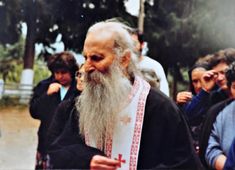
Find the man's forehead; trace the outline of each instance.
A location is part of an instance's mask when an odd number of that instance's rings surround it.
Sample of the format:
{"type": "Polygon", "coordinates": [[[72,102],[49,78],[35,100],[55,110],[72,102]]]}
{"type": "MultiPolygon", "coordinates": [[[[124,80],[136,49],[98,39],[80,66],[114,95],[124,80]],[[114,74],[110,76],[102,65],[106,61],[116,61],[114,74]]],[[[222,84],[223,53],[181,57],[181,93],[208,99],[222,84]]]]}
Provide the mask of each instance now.
{"type": "Polygon", "coordinates": [[[91,33],[89,34],[88,34],[85,40],[84,47],[84,49],[83,49],[85,53],[88,51],[93,50],[97,50],[112,49],[112,48],[114,45],[114,39],[110,36],[104,36],[100,34],[96,35],[98,34],[91,33]]]}

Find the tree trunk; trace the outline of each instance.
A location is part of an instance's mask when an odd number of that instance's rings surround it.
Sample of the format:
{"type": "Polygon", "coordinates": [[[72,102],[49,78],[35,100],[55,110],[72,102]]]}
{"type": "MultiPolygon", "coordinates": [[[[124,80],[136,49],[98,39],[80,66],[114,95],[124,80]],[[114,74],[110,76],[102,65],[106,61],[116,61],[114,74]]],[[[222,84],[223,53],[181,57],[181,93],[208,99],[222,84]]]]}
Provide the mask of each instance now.
{"type": "Polygon", "coordinates": [[[139,31],[143,33],[144,31],[144,21],[145,13],[144,4],[145,0],[140,0],[139,16],[138,19],[138,27],[139,31]]]}
{"type": "Polygon", "coordinates": [[[177,101],[176,100],[176,97],[178,89],[178,85],[177,87],[178,81],[177,69],[175,66],[173,69],[173,83],[172,96],[173,100],[177,101]]]}
{"type": "Polygon", "coordinates": [[[34,63],[35,47],[35,43],[36,23],[36,4],[35,0],[28,0],[24,3],[28,3],[26,5],[26,20],[27,30],[25,47],[24,56],[23,60],[24,60],[23,70],[21,76],[21,80],[20,84],[21,94],[20,103],[28,103],[30,94],[33,88],[33,79],[34,75],[33,68],[34,63]]]}
{"type": "Polygon", "coordinates": [[[28,2],[26,10],[27,10],[26,15],[26,19],[27,31],[25,47],[24,56],[24,69],[33,69],[34,62],[35,48],[35,42],[36,24],[36,5],[34,0],[29,0],[25,2],[28,2]]]}

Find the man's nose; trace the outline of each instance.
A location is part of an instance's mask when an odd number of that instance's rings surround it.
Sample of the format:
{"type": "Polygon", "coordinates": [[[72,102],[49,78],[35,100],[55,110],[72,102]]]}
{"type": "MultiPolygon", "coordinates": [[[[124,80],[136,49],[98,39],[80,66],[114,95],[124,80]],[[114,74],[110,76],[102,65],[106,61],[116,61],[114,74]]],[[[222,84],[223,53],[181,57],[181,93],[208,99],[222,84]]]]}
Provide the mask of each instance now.
{"type": "Polygon", "coordinates": [[[87,72],[93,72],[95,69],[96,68],[92,65],[93,64],[88,61],[86,61],[84,65],[84,68],[85,72],[89,73],[87,72]]]}

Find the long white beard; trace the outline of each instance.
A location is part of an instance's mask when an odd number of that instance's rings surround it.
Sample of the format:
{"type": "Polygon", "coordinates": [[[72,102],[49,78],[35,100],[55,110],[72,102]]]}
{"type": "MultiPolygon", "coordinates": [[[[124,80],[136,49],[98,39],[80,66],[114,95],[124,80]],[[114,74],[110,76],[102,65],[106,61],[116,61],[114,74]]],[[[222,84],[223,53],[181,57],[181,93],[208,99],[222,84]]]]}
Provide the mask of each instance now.
{"type": "Polygon", "coordinates": [[[120,67],[115,64],[113,64],[106,73],[101,73],[97,71],[90,73],[92,74],[85,75],[85,87],[76,104],[76,106],[80,113],[79,123],[80,133],[83,136],[85,136],[85,129],[88,134],[97,142],[102,142],[100,143],[104,145],[105,135],[111,135],[107,128],[108,124],[112,126],[117,117],[117,113],[118,113],[123,109],[124,105],[127,100],[129,93],[131,89],[131,82],[124,76],[122,71],[120,67]]]}

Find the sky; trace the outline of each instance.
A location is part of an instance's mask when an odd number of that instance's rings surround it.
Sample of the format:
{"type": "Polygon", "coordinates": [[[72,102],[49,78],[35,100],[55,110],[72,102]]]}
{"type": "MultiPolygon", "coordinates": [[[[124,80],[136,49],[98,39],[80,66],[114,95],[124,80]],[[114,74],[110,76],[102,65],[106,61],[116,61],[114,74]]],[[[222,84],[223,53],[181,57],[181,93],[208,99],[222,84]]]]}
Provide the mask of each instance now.
{"type": "Polygon", "coordinates": [[[139,12],[139,4],[140,0],[128,0],[125,5],[126,5],[127,11],[131,14],[137,16],[139,12]]]}

